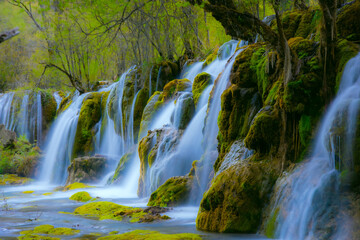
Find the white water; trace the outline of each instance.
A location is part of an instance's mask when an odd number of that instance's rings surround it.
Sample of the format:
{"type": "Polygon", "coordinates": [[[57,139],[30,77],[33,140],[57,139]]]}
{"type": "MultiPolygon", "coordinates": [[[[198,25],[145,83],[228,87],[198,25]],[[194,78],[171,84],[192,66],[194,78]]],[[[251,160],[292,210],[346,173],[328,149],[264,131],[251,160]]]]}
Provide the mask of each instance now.
{"type": "Polygon", "coordinates": [[[1,95],[0,100],[0,123],[5,125],[5,126],[7,129],[11,129],[12,124],[11,113],[11,104],[13,100],[14,94],[13,92],[9,93],[8,93],[1,95]]]}
{"type": "Polygon", "coordinates": [[[53,98],[54,97],[57,104],[57,110],[58,110],[62,100],[62,98],[59,94],[58,92],[54,92],[53,94],[53,98]]]}
{"type": "Polygon", "coordinates": [[[49,183],[55,183],[60,184],[65,183],[67,175],[67,168],[71,162],[73,151],[72,153],[76,133],[78,120],[81,108],[83,101],[88,94],[77,95],[78,94],[74,96],[72,104],[63,112],[60,114],[52,126],[49,134],[47,138],[47,143],[45,151],[45,157],[44,157],[41,169],[40,178],[41,181],[49,183]]]}
{"type": "Polygon", "coordinates": [[[159,81],[162,69],[162,66],[160,66],[158,72],[156,83],[156,87],[155,91],[159,91],[158,90],[159,81]]]}
{"type": "MultiPolygon", "coordinates": [[[[345,147],[345,149],[341,149],[341,141],[347,146],[353,146],[353,142],[356,131],[356,125],[358,118],[360,103],[360,54],[348,62],[345,69],[337,96],[329,107],[322,121],[314,143],[313,153],[307,162],[301,165],[286,179],[286,183],[282,187],[279,196],[276,200],[275,207],[280,207],[277,222],[276,236],[282,239],[317,239],[317,230],[324,229],[326,223],[321,220],[329,221],[329,217],[333,214],[331,206],[333,199],[338,195],[339,179],[340,170],[352,170],[352,147],[345,147]],[[344,134],[339,134],[335,131],[344,126],[344,134]],[[340,149],[336,147],[340,145],[340,149]]],[[[345,220],[340,220],[337,231],[341,231],[345,220]]],[[[341,239],[351,239],[344,232],[341,239]]]]}

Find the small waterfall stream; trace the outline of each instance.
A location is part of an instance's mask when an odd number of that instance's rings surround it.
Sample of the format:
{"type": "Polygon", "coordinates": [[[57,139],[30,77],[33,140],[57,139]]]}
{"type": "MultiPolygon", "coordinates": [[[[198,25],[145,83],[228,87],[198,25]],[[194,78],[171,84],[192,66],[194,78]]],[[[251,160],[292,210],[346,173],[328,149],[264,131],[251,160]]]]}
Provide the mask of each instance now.
{"type": "MultiPolygon", "coordinates": [[[[328,228],[328,234],[326,238],[336,235],[335,231],[340,231],[345,227],[346,221],[337,219],[340,213],[332,206],[339,203],[339,189],[341,181],[341,174],[353,170],[353,150],[360,105],[360,54],[347,63],[336,98],[328,108],[326,113],[322,121],[313,145],[312,154],[306,162],[297,167],[295,171],[285,179],[279,190],[272,213],[277,215],[277,227],[275,235],[281,239],[317,239],[320,230],[328,228]],[[338,222],[337,230],[327,226],[330,218],[338,222]]],[[[341,239],[351,239],[351,236],[347,236],[343,231],[341,239]]],[[[336,237],[332,239],[340,239],[336,237]]]]}

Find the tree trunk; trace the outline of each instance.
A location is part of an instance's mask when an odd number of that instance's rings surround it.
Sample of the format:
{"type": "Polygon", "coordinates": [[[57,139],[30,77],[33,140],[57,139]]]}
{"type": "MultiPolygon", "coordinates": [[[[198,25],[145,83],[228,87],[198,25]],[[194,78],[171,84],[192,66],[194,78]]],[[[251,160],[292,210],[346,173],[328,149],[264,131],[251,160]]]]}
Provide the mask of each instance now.
{"type": "Polygon", "coordinates": [[[0,43],[1,43],[19,34],[20,32],[19,33],[19,28],[14,28],[14,29],[0,33],[0,43]]]}

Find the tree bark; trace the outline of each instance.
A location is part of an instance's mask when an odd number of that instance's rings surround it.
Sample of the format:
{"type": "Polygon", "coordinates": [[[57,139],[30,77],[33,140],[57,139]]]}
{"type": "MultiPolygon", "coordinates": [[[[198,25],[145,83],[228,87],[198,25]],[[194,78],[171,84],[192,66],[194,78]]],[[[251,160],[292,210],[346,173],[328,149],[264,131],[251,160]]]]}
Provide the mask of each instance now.
{"type": "Polygon", "coordinates": [[[14,37],[20,33],[19,28],[14,28],[14,29],[0,33],[0,43],[1,43],[13,37],[14,37]]]}

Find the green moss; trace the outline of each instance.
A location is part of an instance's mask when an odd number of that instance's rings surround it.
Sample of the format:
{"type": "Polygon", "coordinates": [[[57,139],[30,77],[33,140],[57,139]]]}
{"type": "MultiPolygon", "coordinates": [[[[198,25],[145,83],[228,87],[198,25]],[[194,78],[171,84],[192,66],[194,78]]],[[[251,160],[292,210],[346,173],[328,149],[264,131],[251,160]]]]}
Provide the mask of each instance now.
{"type": "Polygon", "coordinates": [[[81,231],[79,230],[62,227],[58,228],[54,228],[54,226],[50,225],[42,225],[35,227],[33,230],[29,230],[20,232],[20,234],[25,236],[21,236],[17,239],[60,239],[58,238],[49,237],[51,236],[68,236],[77,234],[81,231]],[[50,236],[43,236],[45,235],[50,235],[50,236]]]}
{"type": "Polygon", "coordinates": [[[203,67],[205,67],[209,65],[217,58],[217,54],[219,49],[217,47],[206,59],[204,63],[203,62],[203,67]]]}
{"type": "Polygon", "coordinates": [[[190,89],[191,89],[192,82],[187,79],[176,79],[171,81],[165,85],[163,91],[163,95],[164,101],[166,101],[174,97],[177,92],[186,91],[190,89]]]}
{"type": "Polygon", "coordinates": [[[99,238],[97,239],[102,240],[110,240],[114,239],[120,240],[124,239],[125,240],[131,239],[142,240],[160,240],[164,239],[173,240],[199,240],[203,239],[199,236],[200,235],[187,233],[175,234],[163,234],[159,232],[155,231],[145,230],[135,230],[133,231],[117,235],[108,236],[99,238]]]}
{"type": "Polygon", "coordinates": [[[93,151],[93,138],[95,133],[93,127],[100,121],[101,117],[101,107],[102,97],[103,93],[94,92],[89,94],[83,102],[80,113],[78,121],[73,150],[74,157],[78,156],[91,154],[93,151]]]}
{"type": "Polygon", "coordinates": [[[78,192],[72,195],[69,199],[72,200],[81,202],[85,202],[89,201],[93,199],[89,193],[85,191],[80,191],[82,192],[78,192]]]}
{"type": "Polygon", "coordinates": [[[277,110],[263,110],[257,114],[244,141],[246,148],[253,149],[261,153],[265,153],[270,151],[273,147],[277,148],[280,139],[279,132],[280,123],[277,110]]]}
{"type": "Polygon", "coordinates": [[[340,37],[351,41],[359,41],[360,39],[360,24],[359,26],[360,18],[360,2],[358,1],[354,1],[353,3],[345,5],[340,11],[337,17],[337,31],[340,37]]]}
{"type": "Polygon", "coordinates": [[[299,122],[299,131],[301,144],[305,147],[306,147],[309,142],[309,138],[311,137],[312,131],[311,117],[306,115],[302,115],[299,122]]]}
{"type": "Polygon", "coordinates": [[[310,9],[306,11],[302,11],[302,14],[300,22],[295,34],[294,37],[300,37],[307,38],[311,36],[311,34],[315,34],[317,30],[317,27],[320,21],[321,17],[321,11],[318,9],[311,9],[310,7],[310,9]]]}
{"type": "Polygon", "coordinates": [[[208,87],[212,80],[212,79],[211,75],[205,72],[197,75],[194,80],[192,87],[193,98],[195,106],[197,105],[198,101],[200,98],[203,91],[208,87]]]}
{"type": "Polygon", "coordinates": [[[48,129],[55,118],[57,109],[57,105],[56,101],[51,92],[44,90],[40,90],[41,94],[42,116],[43,121],[43,125],[44,123],[43,129],[47,130],[48,129]]]}
{"type": "Polygon", "coordinates": [[[0,177],[0,185],[22,185],[30,182],[33,179],[22,177],[20,177],[14,174],[1,174],[0,177]]]}
{"type": "Polygon", "coordinates": [[[162,98],[161,93],[159,92],[155,92],[148,101],[143,111],[141,122],[139,134],[139,139],[140,139],[145,136],[146,136],[148,127],[151,122],[154,115],[159,106],[158,106],[158,102],[160,102],[162,98]],[[156,105],[157,103],[157,106],[154,105],[156,105]]]}
{"type": "Polygon", "coordinates": [[[277,208],[267,223],[265,231],[265,236],[269,238],[274,238],[275,236],[275,232],[277,225],[276,221],[279,213],[279,208],[277,208]]]}
{"type": "Polygon", "coordinates": [[[64,187],[63,191],[68,191],[78,189],[87,188],[91,188],[94,186],[90,186],[86,184],[82,183],[75,182],[75,183],[69,185],[64,187]]]}
{"type": "Polygon", "coordinates": [[[314,55],[316,50],[314,47],[315,45],[313,41],[300,37],[296,37],[288,40],[289,47],[294,51],[297,53],[299,59],[301,59],[314,55]]]}
{"type": "Polygon", "coordinates": [[[338,89],[346,63],[352,58],[356,56],[360,50],[358,46],[348,41],[343,39],[339,39],[337,45],[337,56],[339,56],[337,60],[337,66],[336,85],[336,89],[338,89]]]}
{"type": "Polygon", "coordinates": [[[278,175],[272,162],[266,160],[254,159],[247,159],[240,162],[220,173],[213,181],[211,186],[204,196],[201,202],[199,212],[196,221],[197,228],[201,230],[219,232],[230,232],[253,233],[257,232],[262,215],[262,208],[267,204],[270,193],[278,175]]]}
{"type": "Polygon", "coordinates": [[[139,92],[135,103],[134,114],[134,131],[135,141],[136,143],[138,139],[137,137],[140,131],[140,127],[143,114],[145,108],[149,99],[148,90],[147,88],[142,88],[139,92]]]}
{"type": "Polygon", "coordinates": [[[170,207],[177,206],[185,202],[188,198],[191,188],[192,182],[191,177],[185,176],[183,177],[174,177],[169,179],[154,192],[151,195],[149,201],[147,205],[151,206],[170,207]]]}
{"type": "Polygon", "coordinates": [[[110,202],[104,202],[95,202],[89,203],[75,209],[73,214],[88,217],[94,217],[100,220],[105,220],[107,219],[119,221],[128,221],[132,223],[141,222],[152,222],[150,221],[166,219],[159,215],[160,214],[155,214],[155,215],[150,212],[145,212],[143,209],[139,208],[128,207],[110,202]]]}
{"type": "Polygon", "coordinates": [[[114,182],[121,183],[121,182],[126,179],[123,179],[124,175],[124,172],[127,168],[129,161],[130,160],[135,156],[135,153],[136,149],[131,149],[130,151],[122,156],[118,164],[112,179],[111,182],[114,183],[114,182]]]}

